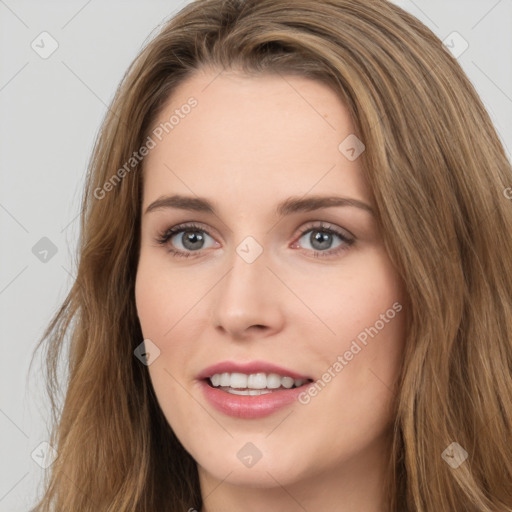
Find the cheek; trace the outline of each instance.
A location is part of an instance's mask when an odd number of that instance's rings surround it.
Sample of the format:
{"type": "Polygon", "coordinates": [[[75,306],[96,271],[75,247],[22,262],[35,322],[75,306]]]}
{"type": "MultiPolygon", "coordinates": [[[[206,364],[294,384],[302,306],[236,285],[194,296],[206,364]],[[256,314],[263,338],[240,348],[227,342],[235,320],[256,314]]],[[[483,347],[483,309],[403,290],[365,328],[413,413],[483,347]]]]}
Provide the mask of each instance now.
{"type": "Polygon", "coordinates": [[[356,255],[341,263],[338,268],[331,267],[317,271],[318,275],[313,281],[306,273],[299,277],[290,275],[287,279],[294,280],[294,291],[298,297],[302,298],[311,311],[321,322],[317,322],[322,338],[329,342],[338,349],[346,342],[355,338],[362,332],[360,338],[364,340],[364,330],[377,324],[378,331],[390,332],[392,323],[396,329],[400,321],[399,317],[404,316],[396,311],[403,304],[404,294],[400,279],[383,250],[375,249],[360,256],[356,255]],[[400,304],[393,308],[394,303],[400,304]],[[380,319],[384,314],[384,320],[380,319]]]}
{"type": "Polygon", "coordinates": [[[173,381],[169,374],[179,377],[180,382],[184,377],[187,381],[193,378],[192,371],[183,361],[192,361],[198,347],[193,341],[201,338],[200,333],[207,328],[205,321],[207,304],[206,295],[208,290],[212,285],[209,279],[200,279],[189,271],[173,269],[162,257],[142,252],[137,271],[135,286],[135,299],[138,317],[144,339],[149,339],[160,349],[159,357],[148,369],[157,392],[164,387],[168,392],[174,389],[173,381]]]}
{"type": "MultiPolygon", "coordinates": [[[[387,429],[392,418],[392,408],[396,392],[395,387],[400,370],[405,342],[405,313],[403,286],[387,258],[377,253],[371,257],[358,260],[345,272],[333,273],[330,281],[324,280],[323,293],[305,282],[302,290],[310,300],[308,304],[334,333],[330,332],[316,321],[316,330],[324,335],[315,337],[313,327],[303,330],[303,345],[296,349],[309,354],[309,359],[317,370],[318,384],[315,390],[301,398],[305,413],[308,417],[321,417],[325,418],[323,434],[332,441],[328,446],[318,446],[319,453],[328,460],[332,453],[350,453],[369,443],[387,429]],[[336,432],[343,432],[345,436],[339,436],[336,432]]],[[[315,443],[316,430],[307,441],[301,439],[299,444],[307,442],[315,443]]]]}
{"type": "Polygon", "coordinates": [[[195,296],[193,286],[179,277],[184,274],[179,272],[171,272],[161,257],[156,258],[142,251],[137,271],[135,286],[135,301],[138,315],[144,337],[148,338],[163,339],[179,318],[186,314],[187,306],[195,296]]]}
{"type": "Polygon", "coordinates": [[[185,287],[185,283],[180,281],[178,273],[172,273],[162,267],[161,262],[142,253],[138,266],[135,285],[135,297],[137,312],[144,339],[150,339],[159,349],[159,355],[148,367],[149,375],[159,403],[169,423],[174,426],[175,418],[179,419],[187,416],[187,409],[190,405],[189,397],[182,386],[185,382],[180,372],[183,368],[183,361],[188,361],[194,350],[193,345],[187,341],[183,328],[186,324],[187,312],[194,301],[193,292],[186,292],[192,287],[185,287]]]}
{"type": "MultiPolygon", "coordinates": [[[[325,380],[331,382],[328,386],[339,396],[359,397],[370,403],[375,403],[391,393],[399,373],[405,342],[405,323],[404,290],[398,275],[383,251],[376,250],[360,258],[355,258],[344,268],[319,281],[323,286],[311,287],[311,280],[305,279],[297,289],[301,296],[308,297],[308,305],[322,322],[316,322],[316,338],[312,329],[304,329],[303,346],[299,348],[310,354],[316,368],[324,372],[325,380]],[[329,371],[337,377],[330,377],[329,371]]],[[[321,392],[326,397],[330,393],[321,392]]]]}

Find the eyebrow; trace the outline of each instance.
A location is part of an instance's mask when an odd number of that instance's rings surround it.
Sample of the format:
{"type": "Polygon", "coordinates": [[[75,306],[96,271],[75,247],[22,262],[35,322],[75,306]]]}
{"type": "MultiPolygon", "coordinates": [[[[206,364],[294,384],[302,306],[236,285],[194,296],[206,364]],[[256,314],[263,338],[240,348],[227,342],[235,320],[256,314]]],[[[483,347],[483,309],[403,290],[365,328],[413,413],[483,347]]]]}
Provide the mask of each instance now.
{"type": "MultiPolygon", "coordinates": [[[[317,195],[305,197],[291,197],[280,203],[278,205],[275,211],[276,215],[280,217],[295,213],[312,211],[324,208],[337,207],[353,207],[361,209],[373,215],[374,211],[371,206],[364,202],[353,198],[334,196],[324,196],[317,195]]],[[[216,214],[213,204],[208,200],[204,198],[179,195],[174,195],[170,196],[162,196],[150,204],[144,212],[147,213],[157,210],[169,208],[173,208],[205,213],[216,214]]]]}

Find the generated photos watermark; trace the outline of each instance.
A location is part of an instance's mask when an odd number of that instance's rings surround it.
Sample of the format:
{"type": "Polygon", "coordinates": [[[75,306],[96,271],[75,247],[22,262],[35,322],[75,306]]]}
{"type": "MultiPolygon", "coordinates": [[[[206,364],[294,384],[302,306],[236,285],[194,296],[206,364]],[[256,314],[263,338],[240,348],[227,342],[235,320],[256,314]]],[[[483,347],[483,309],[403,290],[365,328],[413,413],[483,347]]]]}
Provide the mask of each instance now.
{"type": "Polygon", "coordinates": [[[162,141],[165,135],[170,133],[177,125],[191,113],[192,109],[198,105],[198,100],[191,96],[179,109],[175,109],[174,114],[170,116],[169,120],[158,125],[147,138],[143,145],[138,150],[133,152],[132,156],[100,187],[97,187],[94,191],[94,197],[99,200],[103,199],[107,193],[113,190],[122,180],[125,176],[138,166],[138,165],[150,152],[153,149],[162,141]]]}
{"type": "Polygon", "coordinates": [[[395,302],[385,313],[381,314],[379,319],[371,326],[366,328],[358,334],[356,338],[352,341],[349,349],[345,351],[343,355],[338,355],[336,359],[327,369],[319,379],[298,395],[298,400],[301,404],[306,405],[325,388],[327,384],[341,372],[354,358],[358,354],[366,347],[370,338],[374,338],[403,308],[399,302],[395,302]]]}

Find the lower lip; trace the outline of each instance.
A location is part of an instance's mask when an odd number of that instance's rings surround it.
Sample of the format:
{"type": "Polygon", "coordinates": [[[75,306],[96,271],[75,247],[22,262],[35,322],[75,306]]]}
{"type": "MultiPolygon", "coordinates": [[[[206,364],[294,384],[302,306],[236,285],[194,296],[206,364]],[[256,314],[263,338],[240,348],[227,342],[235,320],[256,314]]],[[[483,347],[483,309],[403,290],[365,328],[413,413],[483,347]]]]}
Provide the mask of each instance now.
{"type": "Polygon", "coordinates": [[[304,385],[297,388],[282,390],[255,396],[243,395],[237,395],[222,391],[209,385],[206,381],[202,380],[200,384],[205,397],[210,404],[217,410],[229,416],[246,419],[253,419],[268,416],[281,409],[289,405],[298,399],[298,395],[302,393],[309,385],[304,385]]]}

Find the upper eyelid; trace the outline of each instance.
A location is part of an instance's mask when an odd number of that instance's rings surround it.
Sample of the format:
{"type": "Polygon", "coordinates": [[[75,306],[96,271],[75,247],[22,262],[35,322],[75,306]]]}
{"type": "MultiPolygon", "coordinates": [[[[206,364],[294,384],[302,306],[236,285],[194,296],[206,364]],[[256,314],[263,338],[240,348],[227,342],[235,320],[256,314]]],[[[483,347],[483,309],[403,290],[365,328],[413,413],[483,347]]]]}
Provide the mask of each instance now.
{"type": "Polygon", "coordinates": [[[338,231],[346,232],[350,238],[357,238],[347,229],[325,221],[311,221],[313,224],[306,223],[306,225],[300,228],[300,233],[301,235],[310,230],[314,229],[330,231],[334,232],[339,235],[338,231]],[[317,226],[313,223],[318,222],[317,226]]]}
{"type": "Polygon", "coordinates": [[[201,222],[195,222],[191,221],[190,223],[186,222],[184,223],[180,223],[174,226],[172,226],[164,230],[164,234],[170,232],[171,230],[175,232],[170,236],[174,236],[183,232],[187,230],[199,230],[204,232],[210,236],[212,236],[210,233],[211,229],[203,226],[201,222]]]}

